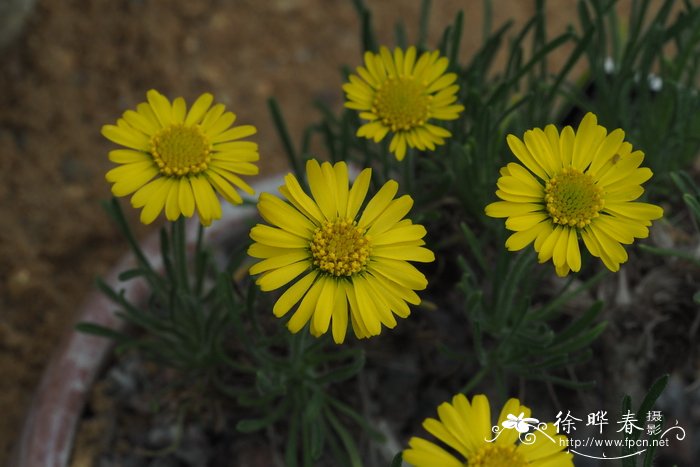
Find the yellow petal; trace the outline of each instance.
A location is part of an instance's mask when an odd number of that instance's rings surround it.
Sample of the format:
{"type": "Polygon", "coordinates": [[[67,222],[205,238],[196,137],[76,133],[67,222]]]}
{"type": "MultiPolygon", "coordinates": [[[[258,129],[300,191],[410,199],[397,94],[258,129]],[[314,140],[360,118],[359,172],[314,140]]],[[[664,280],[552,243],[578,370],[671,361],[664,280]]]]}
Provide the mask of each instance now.
{"type": "Polygon", "coordinates": [[[146,204],[154,194],[159,190],[161,186],[168,183],[170,179],[163,177],[159,177],[161,178],[157,178],[143,186],[135,192],[131,199],[131,205],[136,208],[140,208],[146,205],[146,204]]]}
{"type": "Polygon", "coordinates": [[[152,136],[159,131],[159,127],[144,116],[139,113],[132,110],[126,110],[122,116],[126,122],[134,128],[145,134],[145,135],[152,136]]]}
{"type": "Polygon", "coordinates": [[[141,151],[148,151],[150,148],[150,139],[142,133],[135,130],[128,131],[130,130],[114,125],[104,125],[101,130],[102,135],[113,142],[129,148],[141,151]]]}
{"type": "Polygon", "coordinates": [[[200,95],[190,109],[186,117],[185,121],[185,125],[192,125],[196,123],[199,123],[211,105],[213,101],[213,95],[209,93],[205,93],[200,95]]]}
{"type": "Polygon", "coordinates": [[[177,97],[172,104],[172,111],[173,121],[180,124],[183,123],[186,115],[186,103],[183,97],[177,97]]]}
{"type": "Polygon", "coordinates": [[[531,228],[513,233],[506,241],[505,246],[510,251],[516,251],[520,250],[534,241],[538,236],[542,232],[548,228],[550,224],[549,222],[540,222],[531,228]]]}
{"type": "Polygon", "coordinates": [[[253,135],[257,133],[256,127],[249,125],[243,125],[234,127],[215,136],[212,136],[210,139],[213,144],[226,142],[241,139],[253,135]]]}
{"type": "Polygon", "coordinates": [[[296,282],[285,291],[276,302],[273,308],[273,313],[277,318],[284,316],[293,306],[297,304],[304,294],[306,294],[318,275],[318,271],[313,270],[296,282]]]}
{"type": "Polygon", "coordinates": [[[253,188],[251,187],[238,176],[226,170],[221,169],[215,165],[209,165],[209,172],[214,172],[238,188],[251,195],[255,193],[253,188]]]}
{"type": "Polygon", "coordinates": [[[508,135],[506,139],[508,145],[513,153],[524,166],[542,179],[545,180],[549,178],[545,170],[530,152],[523,142],[520,139],[513,135],[508,135]]]}
{"type": "Polygon", "coordinates": [[[514,231],[521,231],[530,229],[534,227],[541,222],[550,217],[543,212],[535,212],[533,213],[527,214],[520,216],[509,217],[506,221],[505,225],[507,229],[514,231]]]}
{"type": "Polygon", "coordinates": [[[427,281],[424,275],[418,271],[415,267],[405,261],[382,258],[380,261],[371,261],[369,269],[375,271],[387,278],[403,286],[413,290],[424,290],[427,286],[427,281]]]}
{"type": "Polygon", "coordinates": [[[390,229],[383,233],[372,237],[371,242],[372,246],[389,245],[395,244],[397,243],[410,242],[422,239],[427,233],[424,226],[416,224],[407,224],[409,225],[400,226],[390,229]]]}
{"type": "Polygon", "coordinates": [[[567,259],[567,251],[569,243],[569,233],[572,229],[568,227],[564,227],[554,247],[553,254],[553,262],[555,266],[560,267],[566,263],[567,259]]]}
{"type": "Polygon", "coordinates": [[[263,218],[269,223],[302,237],[310,238],[317,227],[305,216],[291,206],[275,196],[268,193],[262,193],[259,198],[258,209],[263,218]]]}
{"type": "Polygon", "coordinates": [[[372,237],[386,231],[392,227],[408,213],[413,205],[413,199],[408,195],[404,195],[399,198],[391,201],[384,211],[378,215],[367,232],[367,235],[372,237]]]}
{"type": "Polygon", "coordinates": [[[333,312],[333,308],[335,301],[335,296],[337,292],[337,284],[336,280],[330,278],[326,278],[321,280],[323,281],[323,287],[317,301],[315,310],[312,317],[311,330],[312,334],[317,337],[327,332],[330,325],[331,319],[333,312]]]}
{"type": "Polygon", "coordinates": [[[616,129],[606,136],[606,137],[600,146],[597,152],[593,157],[588,173],[596,177],[599,175],[603,175],[598,171],[610,160],[617,155],[619,158],[619,150],[624,140],[625,134],[622,129],[616,129]]]}
{"type": "Polygon", "coordinates": [[[405,156],[407,149],[407,145],[406,136],[403,132],[395,133],[390,144],[389,150],[394,154],[397,160],[401,161],[405,156]]]}
{"type": "Polygon", "coordinates": [[[254,241],[267,245],[282,248],[299,248],[304,249],[309,247],[309,240],[284,230],[266,225],[258,224],[251,229],[250,236],[254,241]]]}
{"type": "Polygon", "coordinates": [[[325,218],[315,201],[305,193],[301,187],[297,179],[291,173],[285,176],[285,186],[279,190],[293,205],[310,219],[320,225],[325,219],[325,218]]]}
{"type": "Polygon", "coordinates": [[[167,98],[155,90],[152,89],[147,92],[147,100],[161,125],[165,127],[173,123],[173,116],[171,104],[167,98]]]}
{"type": "Polygon", "coordinates": [[[395,296],[401,300],[414,305],[418,305],[421,301],[418,295],[413,290],[398,283],[382,275],[376,271],[369,270],[368,272],[376,283],[382,288],[395,296]]]}
{"type": "Polygon", "coordinates": [[[212,186],[230,203],[235,205],[242,204],[243,200],[241,196],[229,182],[222,177],[214,170],[204,171],[204,175],[212,186]]]}
{"type": "Polygon", "coordinates": [[[326,177],[317,160],[311,159],[306,163],[306,170],[309,186],[315,202],[318,206],[326,219],[334,219],[337,213],[335,201],[335,188],[326,177]]]}
{"type": "Polygon", "coordinates": [[[627,254],[621,244],[610,237],[609,235],[592,223],[589,227],[590,231],[597,242],[599,249],[600,256],[604,263],[611,271],[615,272],[619,270],[620,264],[626,262],[628,258],[627,254]]]}
{"type": "Polygon", "coordinates": [[[348,197],[346,216],[351,219],[355,218],[366,196],[371,178],[371,168],[365,168],[356,178],[349,192],[348,197]]]}
{"type": "Polygon", "coordinates": [[[539,166],[543,168],[547,175],[551,178],[562,168],[561,161],[555,158],[551,147],[543,130],[536,128],[524,132],[524,143],[533,158],[539,166]]]}
{"type": "Polygon", "coordinates": [[[571,164],[574,167],[583,172],[590,164],[594,154],[607,133],[605,129],[597,124],[597,118],[593,113],[589,112],[583,118],[576,132],[573,149],[573,154],[571,164]]]}
{"type": "Polygon", "coordinates": [[[358,223],[362,227],[370,225],[387,207],[394,197],[398,189],[398,183],[393,180],[389,180],[375,195],[368,203],[362,214],[358,223]]]}
{"type": "Polygon", "coordinates": [[[567,251],[567,263],[571,270],[575,272],[580,271],[581,265],[581,258],[578,241],[577,233],[576,229],[569,229],[569,233],[567,251]]]}
{"type": "Polygon", "coordinates": [[[301,303],[287,324],[288,329],[293,333],[297,333],[304,327],[311,317],[316,307],[317,302],[324,284],[325,280],[321,279],[314,282],[302,300],[301,303]]]}
{"type": "Polygon", "coordinates": [[[173,181],[167,178],[165,182],[156,187],[157,189],[151,191],[150,196],[141,212],[140,221],[144,224],[149,224],[153,222],[163,209],[170,189],[173,181]]]}
{"type": "Polygon", "coordinates": [[[353,285],[346,285],[345,290],[349,305],[350,312],[349,315],[350,316],[354,334],[359,339],[366,338],[370,336],[360,314],[355,292],[353,285]]]}
{"type": "Polygon", "coordinates": [[[353,287],[358,306],[357,311],[370,337],[381,334],[381,323],[378,316],[378,312],[374,303],[370,297],[362,282],[353,281],[353,287]]]}
{"type": "MultiPolygon", "coordinates": [[[[524,414],[524,418],[529,418],[531,415],[531,411],[528,407],[521,405],[519,399],[511,398],[503,406],[498,418],[498,426],[502,427],[502,423],[507,419],[508,413],[517,416],[522,413],[524,414]]],[[[510,446],[515,444],[518,439],[519,434],[517,430],[503,430],[502,434],[493,442],[497,445],[504,446],[510,446]]]]}
{"type": "Polygon", "coordinates": [[[661,218],[663,215],[663,209],[660,207],[652,204],[639,202],[628,202],[626,203],[610,203],[605,206],[605,210],[628,218],[640,220],[655,220],[661,218]]]}
{"type": "Polygon", "coordinates": [[[202,224],[209,225],[212,220],[221,218],[221,206],[210,184],[200,173],[199,175],[189,177],[195,200],[196,208],[202,224]]]}
{"type": "Polygon", "coordinates": [[[189,177],[182,179],[179,185],[179,189],[178,200],[180,208],[184,216],[188,217],[192,217],[194,213],[195,209],[195,200],[189,177]]]}
{"type": "MultiPolygon", "coordinates": [[[[125,174],[119,175],[112,187],[112,193],[116,196],[120,197],[129,195],[139,189],[156,176],[157,176],[159,172],[150,162],[146,162],[147,165],[142,166],[138,169],[129,171],[125,174]]],[[[137,164],[129,164],[133,166],[137,164]]],[[[129,166],[121,166],[125,168],[129,166]]],[[[107,173],[109,175],[111,171],[107,173]]]]}
{"type": "Polygon", "coordinates": [[[425,248],[421,247],[393,246],[384,246],[373,249],[372,254],[373,257],[389,258],[394,259],[407,261],[430,262],[435,261],[435,256],[433,252],[425,248]]]}
{"type": "Polygon", "coordinates": [[[544,240],[539,251],[538,258],[539,263],[543,263],[552,258],[555,248],[560,237],[564,232],[564,228],[558,225],[557,225],[552,232],[544,240]]]}
{"type": "Polygon", "coordinates": [[[403,460],[414,467],[464,467],[464,462],[459,460],[442,448],[432,443],[417,437],[412,437],[409,442],[410,448],[403,451],[403,460]]]}
{"type": "Polygon", "coordinates": [[[110,161],[115,163],[122,164],[127,164],[139,162],[152,161],[151,156],[141,151],[137,151],[129,149],[117,149],[109,152],[108,157],[110,161]]]}
{"type": "MultiPolygon", "coordinates": [[[[166,218],[170,221],[174,221],[180,216],[179,197],[179,186],[181,183],[180,179],[173,179],[169,191],[166,201],[165,210],[166,218]]],[[[187,183],[186,181],[182,183],[187,183]]]]}
{"type": "Polygon", "coordinates": [[[373,296],[381,295],[391,311],[400,317],[405,318],[410,315],[410,309],[404,300],[394,292],[392,288],[388,287],[384,287],[382,281],[376,280],[376,276],[369,274],[367,276],[366,284],[371,289],[373,296]]]}
{"type": "Polygon", "coordinates": [[[269,291],[274,290],[285,285],[307,270],[311,267],[311,260],[294,263],[275,269],[265,273],[257,279],[256,283],[259,285],[262,291],[269,291]]]}
{"type": "Polygon", "coordinates": [[[332,310],[332,332],[333,338],[336,344],[343,344],[347,330],[348,320],[348,301],[345,289],[347,284],[343,281],[338,281],[336,286],[337,288],[332,310]]]}
{"type": "Polygon", "coordinates": [[[567,167],[571,166],[574,148],[574,143],[576,136],[574,131],[571,126],[566,126],[561,133],[559,142],[560,156],[562,160],[562,166],[567,167]]]}
{"type": "Polygon", "coordinates": [[[349,178],[347,166],[345,162],[342,161],[335,164],[333,167],[335,174],[336,187],[337,212],[340,217],[346,217],[348,204],[349,186],[349,178]]]}
{"type": "Polygon", "coordinates": [[[290,249],[278,247],[271,246],[260,243],[254,242],[248,247],[247,254],[254,258],[270,258],[274,256],[281,255],[289,253],[290,249]]]}
{"type": "Polygon", "coordinates": [[[217,124],[224,114],[226,106],[218,102],[207,111],[200,125],[200,127],[209,138],[219,135],[221,132],[230,126],[234,119],[232,114],[229,112],[227,116],[222,119],[229,123],[221,129],[221,131],[212,131],[212,127],[217,124]]]}
{"type": "Polygon", "coordinates": [[[308,260],[310,255],[307,251],[299,249],[288,249],[286,253],[269,258],[259,262],[251,266],[249,271],[251,275],[255,275],[274,269],[276,269],[296,263],[300,261],[308,260]]]}

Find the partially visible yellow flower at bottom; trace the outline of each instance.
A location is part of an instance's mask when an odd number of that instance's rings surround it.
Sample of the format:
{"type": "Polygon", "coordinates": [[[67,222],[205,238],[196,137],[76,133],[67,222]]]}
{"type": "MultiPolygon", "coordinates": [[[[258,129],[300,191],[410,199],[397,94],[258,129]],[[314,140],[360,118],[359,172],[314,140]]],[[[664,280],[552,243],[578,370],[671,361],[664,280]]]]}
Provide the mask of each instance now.
{"type": "Polygon", "coordinates": [[[494,435],[489,399],[484,395],[475,395],[471,402],[462,393],[454,396],[451,403],[445,402],[437,408],[439,419],[428,418],[423,423],[423,427],[440,441],[453,450],[455,454],[437,443],[417,437],[409,439],[409,448],[403,451],[403,460],[415,467],[566,467],[573,466],[573,455],[565,451],[567,444],[565,436],[557,434],[553,424],[549,423],[538,431],[531,432],[523,443],[524,435],[515,428],[515,419],[523,420],[531,417],[531,409],[521,405],[518,399],[512,398],[507,401],[501,411],[497,422],[500,432],[494,435]],[[512,423],[508,428],[504,427],[503,422],[512,423]]]}

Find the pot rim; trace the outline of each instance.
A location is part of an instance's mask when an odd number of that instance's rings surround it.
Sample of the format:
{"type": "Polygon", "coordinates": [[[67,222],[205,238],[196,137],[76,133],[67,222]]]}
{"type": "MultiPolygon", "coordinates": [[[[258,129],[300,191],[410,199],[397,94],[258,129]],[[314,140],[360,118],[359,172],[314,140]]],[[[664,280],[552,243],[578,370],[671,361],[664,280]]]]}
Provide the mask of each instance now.
{"type": "MultiPolygon", "coordinates": [[[[47,365],[31,402],[10,463],[11,466],[66,467],[71,457],[78,424],[89,392],[114,344],[112,340],[79,332],[73,329],[78,322],[89,322],[117,330],[124,329],[125,323],[114,312],[116,305],[100,291],[92,288],[80,308],[75,320],[65,332],[55,352],[47,365]]],[[[232,205],[222,201],[222,217],[205,230],[205,240],[208,246],[221,247],[231,237],[244,233],[250,226],[244,221],[257,217],[257,209],[251,205],[232,205]]],[[[120,273],[135,265],[134,253],[129,252],[123,256],[103,279],[111,287],[124,291],[126,299],[133,303],[144,303],[149,288],[141,277],[123,282],[118,279],[120,273]]],[[[160,257],[159,232],[153,232],[141,244],[144,253],[156,270],[162,270],[162,261],[160,257]]],[[[257,195],[246,199],[254,202],[261,192],[278,193],[278,187],[283,184],[284,172],[263,179],[253,185],[257,195]]],[[[196,217],[187,220],[187,251],[194,251],[199,221],[196,217]]]]}

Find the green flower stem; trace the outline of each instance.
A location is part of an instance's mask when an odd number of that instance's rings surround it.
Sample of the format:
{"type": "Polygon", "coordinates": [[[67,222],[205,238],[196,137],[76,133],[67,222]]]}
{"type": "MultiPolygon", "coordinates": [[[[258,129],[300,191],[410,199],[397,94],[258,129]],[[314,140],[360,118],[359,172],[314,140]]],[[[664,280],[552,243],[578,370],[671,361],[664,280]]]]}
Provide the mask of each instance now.
{"type": "Polygon", "coordinates": [[[118,228],[127,241],[131,250],[135,256],[138,264],[142,270],[145,278],[154,294],[157,294],[160,298],[164,298],[164,288],[165,284],[162,278],[155,271],[136,240],[126,219],[117,198],[113,198],[109,204],[105,204],[105,208],[116,223],[118,228]]]}
{"type": "Polygon", "coordinates": [[[408,193],[414,194],[415,183],[414,179],[415,175],[415,157],[413,148],[407,148],[406,156],[402,164],[403,170],[403,189],[408,193]]]}
{"type": "MultiPolygon", "coordinates": [[[[184,217],[180,216],[176,221],[171,224],[171,240],[174,264],[176,277],[174,278],[178,286],[187,294],[190,290],[188,275],[188,264],[186,250],[186,226],[184,217]]],[[[198,256],[196,251],[194,257],[198,256]]]]}
{"type": "Polygon", "coordinates": [[[208,262],[208,254],[203,249],[203,236],[204,228],[200,223],[198,226],[195,248],[195,285],[194,290],[195,296],[200,297],[202,293],[205,274],[208,262]]]}

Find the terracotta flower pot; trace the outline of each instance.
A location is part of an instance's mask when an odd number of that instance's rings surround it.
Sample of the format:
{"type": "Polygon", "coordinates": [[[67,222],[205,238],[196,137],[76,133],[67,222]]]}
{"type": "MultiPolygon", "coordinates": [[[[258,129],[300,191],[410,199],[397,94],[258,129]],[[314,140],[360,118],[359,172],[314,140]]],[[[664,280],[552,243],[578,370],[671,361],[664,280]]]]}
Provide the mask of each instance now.
{"type": "MultiPolygon", "coordinates": [[[[113,341],[75,331],[73,324],[56,350],[44,373],[33,399],[10,465],[18,467],[63,467],[68,465],[72,451],[77,426],[90,389],[113,345],[113,341]]],[[[253,206],[232,206],[222,202],[223,217],[205,230],[205,241],[209,247],[220,247],[233,237],[244,233],[250,225],[245,221],[255,216],[257,212],[253,206]]],[[[101,293],[95,289],[88,296],[78,313],[77,322],[90,322],[118,330],[124,327],[124,322],[113,313],[118,307],[101,293]]],[[[120,282],[117,275],[136,264],[132,253],[120,260],[105,278],[105,282],[117,290],[123,289],[128,300],[136,304],[145,302],[149,292],[144,280],[136,279],[120,282]]],[[[160,270],[161,264],[159,250],[158,233],[154,232],[142,245],[144,252],[155,269],[160,270]]],[[[276,192],[283,180],[280,176],[266,178],[255,185],[256,192],[276,192]]],[[[198,220],[193,218],[187,225],[188,249],[193,250],[198,220]]]]}

